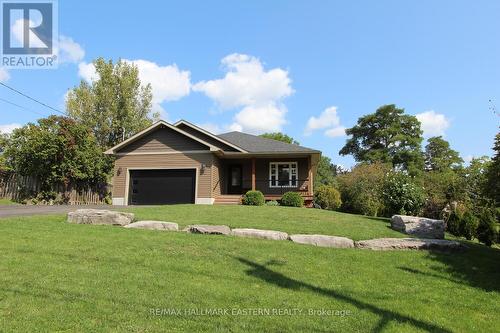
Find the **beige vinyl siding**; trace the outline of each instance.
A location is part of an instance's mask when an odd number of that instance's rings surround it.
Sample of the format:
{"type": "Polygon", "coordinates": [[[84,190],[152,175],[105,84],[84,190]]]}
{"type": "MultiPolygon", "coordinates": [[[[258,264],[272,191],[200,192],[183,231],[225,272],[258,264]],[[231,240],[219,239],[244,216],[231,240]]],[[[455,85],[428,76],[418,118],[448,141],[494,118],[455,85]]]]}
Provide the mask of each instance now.
{"type": "Polygon", "coordinates": [[[224,182],[223,181],[223,173],[222,175],[223,170],[220,159],[218,157],[214,156],[213,158],[213,162],[211,170],[212,172],[212,193],[214,198],[221,195],[223,193],[222,191],[224,182]]]}
{"type": "Polygon", "coordinates": [[[220,141],[209,136],[189,126],[183,124],[179,124],[178,128],[202,140],[203,141],[208,143],[222,150],[227,151],[234,152],[239,151],[234,148],[221,142],[220,141]]]}
{"type": "Polygon", "coordinates": [[[209,147],[195,140],[164,126],[162,126],[129,144],[116,152],[121,153],[132,153],[164,152],[187,151],[209,150],[209,147]]]}
{"type": "Polygon", "coordinates": [[[212,170],[213,154],[208,152],[206,153],[176,153],[168,154],[134,155],[129,155],[119,156],[115,162],[113,184],[113,198],[124,198],[127,191],[126,186],[126,178],[128,170],[136,168],[147,169],[149,168],[154,169],[163,168],[167,169],[184,168],[198,168],[197,181],[197,198],[212,198],[212,170]],[[202,163],[206,165],[204,172],[200,171],[202,163]],[[117,173],[121,167],[121,173],[117,173]]]}

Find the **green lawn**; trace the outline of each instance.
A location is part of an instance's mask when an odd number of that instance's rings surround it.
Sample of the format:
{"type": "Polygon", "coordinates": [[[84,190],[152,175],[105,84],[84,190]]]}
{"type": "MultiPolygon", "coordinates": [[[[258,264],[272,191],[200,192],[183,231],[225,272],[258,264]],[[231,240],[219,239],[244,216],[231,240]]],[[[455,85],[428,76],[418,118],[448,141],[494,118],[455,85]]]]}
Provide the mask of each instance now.
{"type": "Polygon", "coordinates": [[[9,199],[4,199],[0,198],[0,205],[14,205],[17,204],[9,199]]]}
{"type": "Polygon", "coordinates": [[[125,210],[135,213],[138,220],[160,220],[178,223],[182,227],[191,224],[224,224],[234,228],[256,228],[277,230],[292,233],[320,234],[344,236],[357,240],[381,237],[404,237],[406,236],[389,228],[389,220],[382,218],[374,218],[315,209],[300,209],[287,207],[251,206],[236,205],[232,206],[186,205],[174,205],[172,206],[163,206],[152,208],[130,208],[125,210]]]}
{"type": "MultiPolygon", "coordinates": [[[[125,229],[119,227],[66,224],[64,216],[38,216],[0,219],[0,332],[86,332],[284,332],[288,331],[305,332],[412,332],[417,331],[456,332],[494,332],[500,330],[500,251],[471,243],[468,251],[456,254],[433,253],[425,251],[399,251],[381,252],[353,249],[328,249],[296,244],[286,241],[271,241],[219,236],[194,235],[183,233],[125,229]],[[203,315],[199,311],[219,308],[220,315],[203,315]],[[324,310],[343,311],[348,315],[320,313],[324,310]],[[272,314],[273,309],[290,309],[288,313],[272,314]]],[[[139,218],[151,218],[188,223],[221,223],[233,226],[263,227],[294,232],[338,234],[358,239],[394,235],[386,221],[323,211],[277,207],[229,207],[177,206],[133,209],[139,218]]]]}

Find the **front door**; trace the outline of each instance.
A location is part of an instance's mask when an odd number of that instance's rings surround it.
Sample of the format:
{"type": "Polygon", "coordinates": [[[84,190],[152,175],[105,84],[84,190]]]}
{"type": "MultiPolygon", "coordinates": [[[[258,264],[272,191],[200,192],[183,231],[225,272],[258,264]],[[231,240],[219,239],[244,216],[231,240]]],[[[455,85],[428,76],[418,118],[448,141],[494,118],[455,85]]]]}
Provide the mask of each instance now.
{"type": "Polygon", "coordinates": [[[242,192],[242,166],[240,165],[230,165],[228,169],[229,173],[228,178],[229,179],[228,186],[228,194],[241,194],[242,192]]]}

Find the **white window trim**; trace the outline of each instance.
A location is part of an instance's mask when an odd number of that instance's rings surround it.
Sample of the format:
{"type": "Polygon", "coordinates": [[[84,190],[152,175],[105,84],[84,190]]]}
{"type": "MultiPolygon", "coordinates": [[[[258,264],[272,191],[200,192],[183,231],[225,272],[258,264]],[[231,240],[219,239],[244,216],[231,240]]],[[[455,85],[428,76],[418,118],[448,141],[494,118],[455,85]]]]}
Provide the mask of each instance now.
{"type": "Polygon", "coordinates": [[[288,162],[270,162],[269,165],[269,187],[272,188],[279,188],[283,187],[290,188],[297,188],[298,186],[299,181],[298,176],[299,172],[298,167],[298,162],[296,161],[292,161],[288,162]],[[296,170],[296,174],[295,185],[292,185],[292,176],[291,167],[289,167],[290,172],[289,173],[289,181],[288,185],[282,185],[284,186],[279,185],[279,181],[277,172],[276,174],[276,180],[275,178],[276,185],[272,185],[272,164],[276,165],[276,171],[278,170],[278,166],[284,164],[290,164],[288,165],[294,164],[296,165],[295,170],[296,170]]]}

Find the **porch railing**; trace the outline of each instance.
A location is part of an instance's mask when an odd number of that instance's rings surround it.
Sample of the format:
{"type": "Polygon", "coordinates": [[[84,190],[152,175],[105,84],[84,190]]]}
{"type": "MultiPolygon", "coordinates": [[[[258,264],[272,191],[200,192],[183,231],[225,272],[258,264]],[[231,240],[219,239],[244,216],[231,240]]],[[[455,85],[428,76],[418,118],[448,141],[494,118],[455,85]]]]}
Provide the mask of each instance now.
{"type": "MultiPolygon", "coordinates": [[[[255,179],[255,186],[256,190],[261,190],[264,194],[275,195],[281,195],[289,191],[298,192],[305,196],[309,194],[309,179],[297,179],[291,182],[287,181],[274,180],[268,179],[255,179]]],[[[243,183],[242,192],[244,193],[249,190],[251,190],[252,179],[243,179],[243,183]],[[246,186],[249,185],[250,187],[246,186]]]]}

